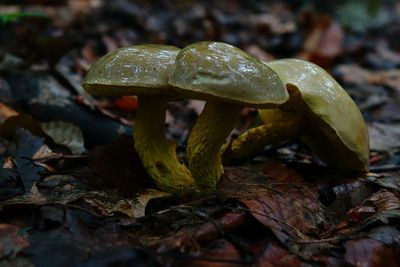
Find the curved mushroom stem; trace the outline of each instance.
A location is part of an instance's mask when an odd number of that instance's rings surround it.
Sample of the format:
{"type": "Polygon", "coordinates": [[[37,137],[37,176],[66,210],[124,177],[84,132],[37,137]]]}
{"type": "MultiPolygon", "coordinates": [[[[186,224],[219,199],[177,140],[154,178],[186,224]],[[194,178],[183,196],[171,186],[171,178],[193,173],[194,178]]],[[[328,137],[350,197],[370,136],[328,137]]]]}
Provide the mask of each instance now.
{"type": "Polygon", "coordinates": [[[194,192],[194,180],[189,170],[178,160],[175,149],[175,146],[170,144],[166,138],[164,125],[167,100],[162,98],[151,96],[138,96],[138,106],[135,127],[133,134],[135,142],[135,148],[146,170],[156,183],[160,189],[179,195],[186,195],[194,192]]]}
{"type": "Polygon", "coordinates": [[[207,101],[205,106],[189,136],[187,150],[187,156],[190,169],[194,178],[198,190],[205,194],[214,192],[217,183],[223,171],[223,167],[221,163],[221,153],[220,155],[221,146],[225,143],[227,138],[232,130],[239,116],[242,107],[240,105],[223,102],[213,101],[207,101]]]}
{"type": "Polygon", "coordinates": [[[229,161],[236,161],[248,158],[254,155],[267,145],[270,144],[275,144],[285,140],[299,138],[302,132],[302,120],[300,120],[296,117],[291,118],[287,116],[285,120],[278,122],[267,123],[249,130],[242,134],[229,145],[227,147],[224,152],[224,160],[229,161]]]}

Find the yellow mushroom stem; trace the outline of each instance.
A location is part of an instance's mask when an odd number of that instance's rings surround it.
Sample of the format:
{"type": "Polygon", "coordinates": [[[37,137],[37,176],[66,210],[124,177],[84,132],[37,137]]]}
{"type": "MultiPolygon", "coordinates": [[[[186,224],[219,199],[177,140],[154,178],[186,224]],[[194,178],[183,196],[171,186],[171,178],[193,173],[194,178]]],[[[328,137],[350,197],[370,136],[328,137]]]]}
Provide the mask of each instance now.
{"type": "Polygon", "coordinates": [[[195,180],[197,188],[200,192],[209,193],[214,192],[219,179],[223,172],[223,167],[221,161],[221,146],[225,143],[227,138],[232,130],[239,116],[242,106],[225,102],[213,101],[207,101],[207,102],[194,127],[193,128],[188,140],[187,153],[189,168],[195,180]]]}
{"type": "Polygon", "coordinates": [[[277,112],[279,120],[278,119],[266,124],[250,129],[242,134],[228,145],[224,152],[224,161],[232,162],[245,159],[253,156],[267,145],[276,144],[283,141],[293,139],[298,139],[301,137],[303,129],[303,120],[298,116],[291,112],[277,112]]]}
{"type": "Polygon", "coordinates": [[[133,133],[135,148],[146,170],[156,183],[160,189],[179,195],[186,195],[194,192],[194,180],[189,170],[178,160],[175,148],[175,145],[170,144],[166,137],[164,124],[165,120],[165,115],[167,103],[166,98],[150,96],[138,96],[138,105],[135,123],[135,128],[133,133]]]}

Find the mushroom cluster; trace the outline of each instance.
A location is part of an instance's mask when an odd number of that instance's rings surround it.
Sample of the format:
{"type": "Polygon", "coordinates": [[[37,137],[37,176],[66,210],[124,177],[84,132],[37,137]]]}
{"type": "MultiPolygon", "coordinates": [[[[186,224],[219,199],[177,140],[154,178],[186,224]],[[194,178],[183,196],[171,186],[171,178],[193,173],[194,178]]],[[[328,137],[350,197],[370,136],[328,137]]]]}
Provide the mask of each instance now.
{"type": "Polygon", "coordinates": [[[282,60],[267,62],[262,62],[236,47],[221,42],[198,42],[181,49],[172,46],[160,45],[140,45],[117,49],[98,60],[90,69],[86,76],[83,86],[89,94],[107,96],[138,95],[138,106],[133,134],[135,147],[147,171],[160,189],[182,196],[193,193],[200,194],[208,194],[214,192],[218,181],[222,173],[221,154],[225,148],[224,144],[236,121],[243,106],[258,108],[261,117],[266,124],[250,130],[239,137],[229,146],[231,158],[238,159],[248,157],[267,144],[291,138],[299,138],[309,145],[317,155],[329,165],[346,170],[366,171],[368,167],[368,136],[364,121],[358,108],[347,94],[333,78],[323,70],[308,62],[296,60],[282,60]],[[167,101],[188,98],[205,100],[206,104],[189,136],[187,148],[187,168],[177,157],[174,146],[166,139],[164,125],[167,101]]]}
{"type": "Polygon", "coordinates": [[[290,96],[290,100],[275,109],[260,109],[259,114],[264,123],[263,125],[252,129],[239,136],[230,146],[230,158],[236,160],[245,158],[250,156],[264,146],[290,139],[299,139],[309,146],[316,155],[327,165],[339,170],[346,171],[364,172],[368,171],[369,149],[369,141],[367,127],[360,111],[349,95],[326,71],[314,64],[306,61],[294,59],[284,59],[263,63],[275,70],[288,89],[290,96]]]}

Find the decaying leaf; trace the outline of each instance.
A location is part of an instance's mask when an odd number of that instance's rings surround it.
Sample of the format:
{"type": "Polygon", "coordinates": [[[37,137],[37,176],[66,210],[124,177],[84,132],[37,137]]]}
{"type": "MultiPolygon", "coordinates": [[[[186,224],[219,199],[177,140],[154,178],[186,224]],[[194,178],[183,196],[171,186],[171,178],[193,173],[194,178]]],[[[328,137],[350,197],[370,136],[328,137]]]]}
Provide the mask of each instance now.
{"type": "Polygon", "coordinates": [[[354,64],[350,64],[348,65],[341,65],[337,68],[338,72],[342,74],[342,79],[348,83],[361,84],[376,84],[383,85],[396,90],[400,91],[400,70],[398,69],[384,70],[372,71],[365,69],[358,65],[354,64]]]}
{"type": "Polygon", "coordinates": [[[0,266],[9,267],[15,267],[13,266],[22,267],[33,267],[30,261],[26,258],[22,256],[24,249],[30,246],[30,243],[28,239],[28,234],[21,228],[15,225],[7,224],[0,224],[0,266]]]}
{"type": "Polygon", "coordinates": [[[42,123],[41,125],[45,133],[53,139],[56,144],[64,145],[71,150],[72,154],[80,155],[85,152],[84,141],[82,133],[80,129],[72,124],[67,122],[59,121],[52,121],[54,122],[42,123]]]}
{"type": "Polygon", "coordinates": [[[130,217],[139,218],[145,216],[146,212],[146,207],[149,202],[153,199],[171,197],[171,194],[164,192],[152,189],[148,189],[140,194],[139,196],[134,199],[132,209],[132,213],[130,217]]]}
{"type": "Polygon", "coordinates": [[[220,190],[225,198],[234,198],[240,201],[259,222],[271,229],[280,241],[286,244],[291,241],[297,241],[310,239],[310,234],[315,235],[322,226],[324,222],[321,206],[318,199],[317,189],[316,185],[306,183],[301,176],[284,165],[280,164],[270,164],[264,167],[265,173],[255,178],[253,173],[235,169],[229,169],[220,182],[220,190]]]}
{"type": "Polygon", "coordinates": [[[117,213],[123,214],[131,218],[139,218],[145,216],[146,207],[149,202],[154,199],[160,199],[170,197],[172,196],[170,194],[152,189],[149,189],[140,194],[135,198],[125,199],[117,197],[113,194],[100,192],[89,194],[84,197],[84,201],[90,205],[98,210],[105,216],[111,216],[117,213]]]}
{"type": "Polygon", "coordinates": [[[359,238],[351,240],[345,243],[344,248],[345,246],[346,252],[344,258],[345,264],[353,266],[394,266],[398,266],[400,259],[400,249],[398,245],[400,241],[400,232],[392,227],[380,227],[371,231],[368,235],[368,237],[359,238]]]}
{"type": "Polygon", "coordinates": [[[400,125],[396,123],[387,124],[375,122],[368,126],[369,135],[370,139],[370,146],[371,150],[384,152],[388,152],[393,153],[400,150],[400,144],[397,142],[400,138],[400,125]]]}

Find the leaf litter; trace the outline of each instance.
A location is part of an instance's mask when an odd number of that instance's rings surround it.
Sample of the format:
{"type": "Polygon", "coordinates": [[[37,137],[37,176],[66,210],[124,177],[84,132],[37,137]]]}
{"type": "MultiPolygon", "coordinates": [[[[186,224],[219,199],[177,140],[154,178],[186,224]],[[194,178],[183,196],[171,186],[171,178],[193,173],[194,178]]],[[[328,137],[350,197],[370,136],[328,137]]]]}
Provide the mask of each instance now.
{"type": "MultiPolygon", "coordinates": [[[[398,145],[399,111],[398,63],[399,45],[393,37],[399,22],[393,19],[388,27],[383,19],[376,25],[382,32],[367,31],[374,26],[365,9],[350,5],[332,6],[330,12],[313,2],[317,11],[300,11],[301,4],[222,1],[205,5],[201,3],[183,3],[147,5],[129,1],[112,1],[102,4],[97,1],[63,1],[54,6],[48,1],[34,1],[43,5],[8,4],[18,12],[33,9],[51,13],[48,19],[11,22],[3,29],[8,41],[4,46],[6,53],[0,60],[0,162],[0,266],[327,266],[396,266],[399,261],[400,180],[400,153],[398,145]],[[224,41],[241,47],[262,60],[295,56],[308,59],[323,66],[339,79],[360,107],[369,125],[371,145],[371,172],[363,176],[341,174],[323,166],[302,144],[289,142],[267,147],[255,158],[226,168],[215,196],[199,199],[180,200],[155,189],[138,158],[130,135],[137,103],[135,98],[92,98],[83,93],[80,83],[89,66],[100,56],[117,47],[139,43],[168,43],[182,47],[192,42],[205,39],[224,41]],[[342,9],[362,17],[349,32],[348,18],[332,14],[342,9]]],[[[177,141],[179,155],[183,156],[188,134],[205,103],[194,101],[180,101],[170,104],[167,120],[167,137],[177,141]]],[[[254,109],[245,109],[231,137],[259,123],[254,109]]],[[[384,8],[377,11],[378,18],[396,16],[396,9],[388,2],[384,8]]]]}

